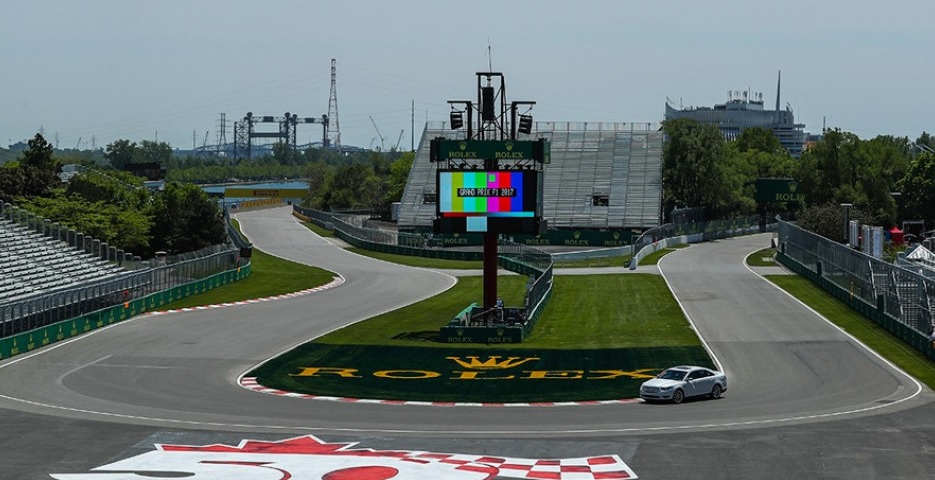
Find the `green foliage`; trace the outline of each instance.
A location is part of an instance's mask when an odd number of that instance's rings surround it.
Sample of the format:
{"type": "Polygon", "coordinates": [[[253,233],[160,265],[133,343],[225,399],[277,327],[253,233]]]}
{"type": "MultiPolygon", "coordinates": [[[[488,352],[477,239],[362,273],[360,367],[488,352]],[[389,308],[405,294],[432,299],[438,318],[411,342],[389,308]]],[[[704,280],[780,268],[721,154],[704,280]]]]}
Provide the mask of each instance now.
{"type": "Polygon", "coordinates": [[[391,203],[401,200],[415,157],[415,152],[405,152],[397,159],[392,163],[387,180],[387,188],[386,193],[387,201],[391,203]]]}
{"type": "MultiPolygon", "coordinates": [[[[798,215],[797,222],[798,226],[829,239],[837,241],[845,241],[845,215],[844,208],[839,204],[827,203],[822,205],[807,208],[798,215]]],[[[848,219],[868,224],[878,224],[872,216],[865,211],[853,205],[849,210],[848,219]]]]}
{"type": "Polygon", "coordinates": [[[58,166],[53,158],[53,146],[48,142],[44,138],[41,134],[36,134],[34,138],[28,141],[28,148],[24,151],[20,162],[22,166],[30,167],[35,169],[55,172],[58,166]]]}
{"type": "Polygon", "coordinates": [[[804,153],[796,177],[810,205],[850,203],[864,212],[875,224],[887,227],[893,225],[896,219],[896,204],[890,192],[894,191],[898,182],[905,174],[909,166],[908,139],[880,136],[868,141],[861,140],[854,134],[835,129],[826,131],[823,138],[804,153]]]}
{"type": "Polygon", "coordinates": [[[129,165],[136,163],[155,163],[168,165],[171,161],[173,155],[171,147],[167,142],[160,142],[143,140],[139,145],[128,140],[122,139],[113,142],[107,145],[104,156],[109,162],[112,167],[118,170],[126,170],[129,165]]]}
{"type": "Polygon", "coordinates": [[[102,200],[91,202],[76,196],[71,198],[61,197],[49,198],[37,197],[20,204],[21,207],[42,217],[117,247],[136,254],[148,251],[151,222],[144,212],[125,209],[102,200]]]}
{"type": "Polygon", "coordinates": [[[162,192],[155,197],[152,208],[153,216],[152,245],[154,250],[162,250],[173,253],[187,252],[222,243],[226,240],[226,231],[218,204],[208,197],[204,191],[195,185],[168,182],[162,192]]]}
{"type": "Polygon", "coordinates": [[[117,140],[106,146],[105,153],[105,157],[110,163],[112,167],[119,170],[123,170],[131,163],[133,163],[136,153],[137,146],[135,142],[131,142],[128,140],[122,139],[117,140]]]}
{"type": "Polygon", "coordinates": [[[668,138],[663,150],[663,182],[664,198],[669,208],[700,206],[711,208],[717,206],[719,194],[723,191],[724,180],[719,163],[723,158],[725,142],[721,133],[716,126],[702,123],[692,119],[676,119],[663,122],[663,129],[668,138]]]}
{"type": "Polygon", "coordinates": [[[914,158],[910,164],[903,179],[899,182],[899,186],[904,206],[903,218],[912,219],[924,219],[927,225],[935,225],[935,154],[927,152],[914,158]]]}
{"type": "Polygon", "coordinates": [[[309,207],[317,209],[323,209],[325,193],[334,180],[335,168],[323,161],[317,161],[306,166],[305,171],[305,177],[308,183],[310,195],[310,203],[309,207]]]}
{"type": "Polygon", "coordinates": [[[59,165],[53,155],[53,146],[45,140],[41,134],[36,134],[34,138],[28,141],[28,147],[22,152],[18,161],[9,162],[0,167],[0,201],[11,202],[18,198],[33,198],[48,195],[62,183],[58,177],[59,165]]]}
{"type": "Polygon", "coordinates": [[[152,198],[150,194],[143,185],[142,179],[131,174],[115,170],[105,171],[98,169],[91,169],[74,176],[69,182],[64,194],[69,197],[78,197],[90,203],[101,202],[109,202],[127,209],[140,210],[145,209],[150,205],[152,198]]]}
{"type": "Polygon", "coordinates": [[[752,150],[765,153],[781,154],[785,151],[776,135],[769,129],[762,127],[745,128],[736,140],[736,146],[738,151],[743,153],[752,150]]]}
{"type": "Polygon", "coordinates": [[[133,163],[153,163],[166,164],[172,157],[172,149],[169,143],[143,140],[140,145],[134,153],[133,163]]]}
{"type": "Polygon", "coordinates": [[[19,162],[14,161],[0,165],[0,202],[11,203],[16,198],[22,195],[25,183],[24,171],[20,167],[19,162]]]}

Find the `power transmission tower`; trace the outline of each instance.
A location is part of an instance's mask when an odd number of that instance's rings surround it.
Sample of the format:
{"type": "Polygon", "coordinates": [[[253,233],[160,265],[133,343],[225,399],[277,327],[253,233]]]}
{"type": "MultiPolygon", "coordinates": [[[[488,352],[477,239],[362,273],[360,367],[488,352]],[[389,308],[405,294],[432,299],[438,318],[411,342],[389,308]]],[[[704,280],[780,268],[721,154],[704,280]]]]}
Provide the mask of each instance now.
{"type": "Polygon", "coordinates": [[[222,152],[225,152],[225,156],[227,150],[226,131],[226,113],[220,113],[220,117],[218,129],[216,151],[216,155],[221,155],[222,152]]]}
{"type": "Polygon", "coordinates": [[[328,111],[328,124],[327,137],[334,146],[340,147],[341,143],[340,136],[340,131],[338,113],[336,85],[336,60],[331,58],[331,86],[328,111]]]}

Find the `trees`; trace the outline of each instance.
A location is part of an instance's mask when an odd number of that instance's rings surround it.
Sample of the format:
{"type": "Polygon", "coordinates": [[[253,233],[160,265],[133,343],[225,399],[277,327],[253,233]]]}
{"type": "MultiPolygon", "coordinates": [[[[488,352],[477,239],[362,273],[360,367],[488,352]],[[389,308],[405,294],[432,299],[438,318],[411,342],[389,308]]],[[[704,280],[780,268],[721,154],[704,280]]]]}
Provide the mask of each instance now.
{"type": "Polygon", "coordinates": [[[400,201],[402,197],[415,157],[415,152],[404,152],[392,163],[387,180],[386,195],[388,203],[400,201]]]}
{"type": "Polygon", "coordinates": [[[113,168],[120,170],[124,170],[128,165],[134,161],[136,153],[137,146],[135,142],[130,142],[129,140],[121,139],[113,142],[107,145],[105,151],[105,157],[110,163],[113,168]]]}
{"type": "Polygon", "coordinates": [[[899,187],[904,207],[903,218],[910,219],[925,219],[927,226],[935,225],[935,154],[927,152],[914,158],[910,163],[904,176],[899,183],[899,187]]]}
{"type": "Polygon", "coordinates": [[[891,193],[896,187],[897,182],[904,176],[908,165],[908,139],[880,136],[865,142],[852,133],[837,129],[826,131],[823,139],[807,150],[801,159],[796,177],[810,205],[850,203],[866,213],[868,223],[889,227],[896,222],[896,205],[891,193]]]}
{"type": "Polygon", "coordinates": [[[145,211],[124,208],[105,200],[89,201],[79,196],[69,197],[57,196],[55,197],[37,197],[25,202],[20,206],[39,216],[73,229],[129,252],[146,257],[150,256],[149,241],[151,222],[145,211]]]}
{"type": "Polygon", "coordinates": [[[674,119],[663,122],[663,129],[668,138],[663,148],[663,188],[665,201],[669,209],[690,206],[703,206],[709,209],[716,207],[723,184],[722,172],[718,162],[723,158],[725,142],[723,136],[716,126],[702,123],[692,119],[674,119]]]}
{"type": "Polygon", "coordinates": [[[108,144],[105,151],[105,157],[110,163],[113,168],[120,170],[127,170],[130,165],[136,163],[155,163],[164,165],[168,165],[172,160],[173,153],[170,145],[166,142],[161,142],[144,140],[139,144],[123,139],[108,144]]]}
{"type": "Polygon", "coordinates": [[[155,163],[167,165],[173,155],[171,147],[167,142],[160,142],[143,140],[134,153],[133,159],[134,163],[155,163]]]}
{"type": "Polygon", "coordinates": [[[168,182],[164,190],[155,196],[152,209],[153,226],[152,231],[152,249],[178,253],[191,251],[226,242],[226,231],[218,204],[209,198],[203,190],[194,185],[168,182]]]}
{"type": "Polygon", "coordinates": [[[59,166],[53,155],[53,146],[45,140],[43,136],[37,133],[34,138],[28,141],[28,147],[20,154],[19,161],[9,162],[0,167],[0,201],[11,202],[17,197],[33,198],[50,194],[61,182],[58,176],[59,166]]]}
{"type": "MultiPolygon", "coordinates": [[[[841,205],[833,203],[825,203],[825,204],[813,206],[803,211],[798,215],[797,222],[798,226],[834,241],[846,241],[845,224],[845,216],[844,209],[841,205]]],[[[868,214],[860,208],[853,207],[848,210],[848,220],[855,220],[861,223],[872,223],[868,214]]]]}

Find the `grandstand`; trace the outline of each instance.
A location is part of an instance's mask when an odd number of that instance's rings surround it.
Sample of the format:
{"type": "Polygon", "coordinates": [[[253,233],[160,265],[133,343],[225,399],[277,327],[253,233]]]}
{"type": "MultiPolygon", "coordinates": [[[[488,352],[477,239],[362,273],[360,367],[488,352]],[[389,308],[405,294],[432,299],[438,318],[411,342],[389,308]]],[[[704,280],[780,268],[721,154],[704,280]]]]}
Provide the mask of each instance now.
{"type": "MultiPolygon", "coordinates": [[[[661,220],[662,177],[661,173],[663,133],[650,124],[537,122],[532,133],[518,139],[547,139],[551,144],[551,163],[544,165],[543,196],[543,215],[550,229],[627,229],[642,230],[658,226],[661,220]]],[[[400,204],[398,223],[399,231],[424,231],[431,228],[436,212],[435,165],[429,161],[429,142],[438,136],[453,139],[464,138],[466,132],[449,130],[445,121],[426,124],[400,204]]]]}
{"type": "Polygon", "coordinates": [[[104,279],[115,277],[128,272],[123,268],[93,256],[89,253],[71,247],[65,242],[51,238],[12,221],[2,218],[0,222],[0,304],[19,300],[33,295],[46,293],[104,279]]]}

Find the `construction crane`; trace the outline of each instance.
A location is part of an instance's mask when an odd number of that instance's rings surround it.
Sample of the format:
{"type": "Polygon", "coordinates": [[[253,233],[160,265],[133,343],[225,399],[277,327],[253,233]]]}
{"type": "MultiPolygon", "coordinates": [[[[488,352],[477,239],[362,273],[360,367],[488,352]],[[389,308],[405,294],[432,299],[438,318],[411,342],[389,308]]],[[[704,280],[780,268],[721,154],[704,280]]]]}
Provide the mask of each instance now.
{"type": "Polygon", "coordinates": [[[383,151],[385,148],[385,138],[375,122],[372,116],[369,116],[370,119],[381,141],[380,147],[380,151],[383,151]]]}
{"type": "Polygon", "coordinates": [[[401,130],[396,143],[393,149],[394,151],[398,151],[399,149],[399,145],[403,136],[404,132],[404,130],[401,130]]]}

